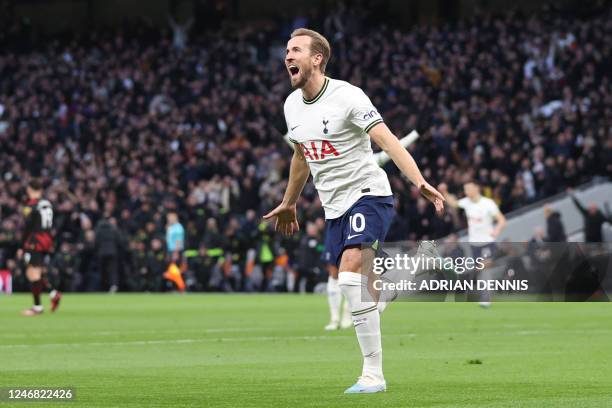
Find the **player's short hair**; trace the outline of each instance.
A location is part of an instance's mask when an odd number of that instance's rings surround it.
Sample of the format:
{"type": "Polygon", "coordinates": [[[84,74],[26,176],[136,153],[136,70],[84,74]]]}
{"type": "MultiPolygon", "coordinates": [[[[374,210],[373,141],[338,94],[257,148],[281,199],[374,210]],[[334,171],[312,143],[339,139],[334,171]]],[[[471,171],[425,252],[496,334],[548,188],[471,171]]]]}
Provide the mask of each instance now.
{"type": "Polygon", "coordinates": [[[325,73],[326,66],[331,57],[331,48],[329,43],[327,39],[322,35],[316,31],[304,28],[298,28],[291,33],[291,38],[298,36],[307,36],[311,38],[311,43],[310,47],[311,53],[320,53],[323,57],[320,66],[321,73],[325,73]]]}
{"type": "Polygon", "coordinates": [[[28,187],[32,190],[37,191],[42,191],[43,189],[42,183],[38,180],[37,179],[33,179],[28,183],[28,187]]]}

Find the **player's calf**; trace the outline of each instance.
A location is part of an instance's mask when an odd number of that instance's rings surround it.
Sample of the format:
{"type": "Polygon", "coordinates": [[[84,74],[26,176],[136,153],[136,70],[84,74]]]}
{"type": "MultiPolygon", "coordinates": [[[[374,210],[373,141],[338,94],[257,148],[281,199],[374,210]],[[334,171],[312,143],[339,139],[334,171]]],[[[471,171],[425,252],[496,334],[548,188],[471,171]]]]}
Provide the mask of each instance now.
{"type": "MultiPolygon", "coordinates": [[[[356,385],[367,387],[384,383],[384,378],[382,368],[382,350],[380,326],[380,318],[376,303],[372,298],[367,286],[367,278],[361,274],[353,272],[339,272],[339,283],[342,290],[348,301],[352,314],[353,323],[363,357],[363,366],[362,373],[356,385]]],[[[347,390],[348,393],[352,393],[354,386],[347,390]]]]}

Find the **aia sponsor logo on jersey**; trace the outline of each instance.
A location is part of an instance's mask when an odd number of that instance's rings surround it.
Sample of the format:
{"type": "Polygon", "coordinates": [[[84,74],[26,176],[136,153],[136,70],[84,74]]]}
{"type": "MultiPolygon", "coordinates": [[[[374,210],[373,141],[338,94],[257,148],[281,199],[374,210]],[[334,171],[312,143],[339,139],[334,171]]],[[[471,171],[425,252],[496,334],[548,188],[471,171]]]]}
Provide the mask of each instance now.
{"type": "Polygon", "coordinates": [[[305,157],[310,161],[315,161],[322,160],[329,156],[339,156],[340,154],[334,147],[330,141],[326,140],[322,140],[320,141],[312,141],[299,144],[305,157]]]}
{"type": "Polygon", "coordinates": [[[468,217],[470,222],[473,223],[483,223],[484,221],[485,220],[481,217],[468,217]]]}

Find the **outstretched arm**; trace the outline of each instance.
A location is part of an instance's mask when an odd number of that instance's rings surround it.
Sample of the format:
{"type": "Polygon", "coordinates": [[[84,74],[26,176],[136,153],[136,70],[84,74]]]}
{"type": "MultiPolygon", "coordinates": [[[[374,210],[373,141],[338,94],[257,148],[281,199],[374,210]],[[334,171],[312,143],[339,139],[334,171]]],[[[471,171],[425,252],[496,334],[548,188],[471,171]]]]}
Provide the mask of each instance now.
{"type": "Polygon", "coordinates": [[[433,187],[425,181],[416,163],[410,153],[403,147],[398,139],[388,128],[385,124],[381,122],[370,129],[369,134],[372,139],[382,150],[386,152],[403,174],[414,184],[419,188],[423,196],[433,203],[438,213],[442,213],[444,209],[444,197],[433,187]]]}
{"type": "Polygon", "coordinates": [[[285,235],[290,235],[299,230],[299,226],[296,215],[296,203],[308,179],[310,172],[307,162],[300,147],[296,145],[294,149],[294,153],[292,157],[288,182],[282,203],[277,207],[262,218],[267,219],[276,218],[275,229],[285,235]]]}
{"type": "Polygon", "coordinates": [[[582,205],[575,195],[572,193],[571,192],[570,196],[575,205],[580,212],[584,215],[586,215],[587,211],[586,210],[582,205]]]}
{"type": "Polygon", "coordinates": [[[300,147],[297,144],[294,149],[294,153],[292,157],[288,182],[285,194],[283,200],[283,204],[288,205],[295,205],[308,179],[310,172],[309,168],[303,153],[300,147]]]}
{"type": "Polygon", "coordinates": [[[168,22],[170,26],[174,29],[177,27],[177,24],[173,17],[170,15],[168,15],[168,22]]]}
{"type": "Polygon", "coordinates": [[[448,206],[454,209],[455,209],[459,208],[459,204],[457,199],[454,194],[449,193],[448,191],[448,187],[446,183],[442,183],[438,185],[438,190],[444,197],[446,201],[445,202],[448,206]]]}

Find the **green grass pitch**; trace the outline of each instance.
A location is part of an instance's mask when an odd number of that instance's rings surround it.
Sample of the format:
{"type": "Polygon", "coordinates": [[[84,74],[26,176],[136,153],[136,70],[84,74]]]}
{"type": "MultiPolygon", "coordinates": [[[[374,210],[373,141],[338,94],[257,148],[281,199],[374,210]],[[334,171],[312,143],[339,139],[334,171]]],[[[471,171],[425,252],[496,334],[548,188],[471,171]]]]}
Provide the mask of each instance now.
{"type": "MultiPolygon", "coordinates": [[[[58,313],[26,318],[18,315],[31,301],[27,295],[0,296],[0,387],[75,387],[77,399],[73,402],[13,403],[15,407],[47,406],[54,407],[377,407],[612,407],[612,341],[611,308],[609,303],[498,303],[486,311],[471,303],[392,303],[382,317],[384,363],[388,392],[374,395],[342,395],[343,390],[354,382],[361,369],[361,355],[352,329],[327,334],[322,329],[327,320],[327,302],[324,296],[167,294],[78,295],[67,294],[58,313]]],[[[12,405],[1,401],[0,407],[12,405]]]]}

